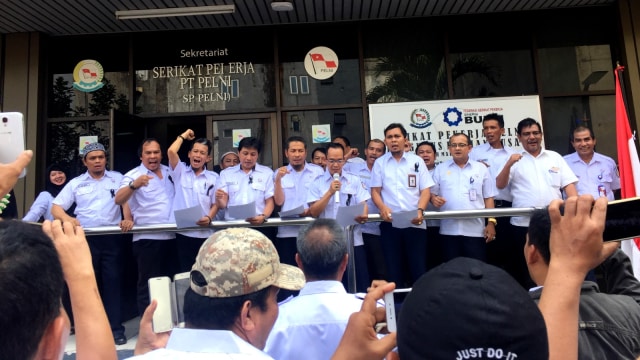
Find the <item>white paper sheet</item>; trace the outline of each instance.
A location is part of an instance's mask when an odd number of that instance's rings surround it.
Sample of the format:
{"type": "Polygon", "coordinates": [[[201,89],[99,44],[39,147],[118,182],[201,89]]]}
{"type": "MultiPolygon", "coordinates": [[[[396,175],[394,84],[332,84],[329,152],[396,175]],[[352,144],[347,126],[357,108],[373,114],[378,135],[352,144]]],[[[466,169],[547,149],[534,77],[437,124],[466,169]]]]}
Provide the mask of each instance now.
{"type": "Polygon", "coordinates": [[[196,222],[202,217],[203,217],[202,210],[200,206],[195,206],[179,210],[175,210],[174,213],[176,224],[178,229],[184,228],[193,227],[197,226],[196,222]]]}
{"type": "Polygon", "coordinates": [[[254,217],[257,215],[256,210],[255,201],[250,202],[250,203],[242,205],[228,206],[227,211],[230,217],[234,219],[241,220],[245,220],[245,219],[254,217]]]}

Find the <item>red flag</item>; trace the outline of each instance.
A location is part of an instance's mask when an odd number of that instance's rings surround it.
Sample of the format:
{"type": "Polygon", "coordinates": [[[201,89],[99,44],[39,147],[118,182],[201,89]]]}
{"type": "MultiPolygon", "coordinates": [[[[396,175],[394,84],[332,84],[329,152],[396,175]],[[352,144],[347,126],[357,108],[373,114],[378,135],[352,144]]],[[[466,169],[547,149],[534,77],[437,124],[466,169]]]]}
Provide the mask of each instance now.
{"type": "Polygon", "coordinates": [[[324,61],[324,59],[322,55],[323,54],[314,53],[316,54],[310,54],[313,61],[324,61]]]}
{"type": "Polygon", "coordinates": [[[337,66],[335,62],[336,61],[325,61],[325,64],[327,68],[336,68],[337,66]]]}
{"type": "MultiPolygon", "coordinates": [[[[619,66],[615,69],[616,89],[616,134],[618,157],[618,167],[620,172],[621,192],[621,197],[626,198],[635,197],[640,195],[640,164],[634,136],[631,132],[628,115],[621,88],[621,81],[619,72],[623,71],[625,67],[619,66]]],[[[623,248],[632,261],[636,277],[640,278],[640,273],[635,271],[639,268],[640,259],[637,258],[640,251],[640,238],[634,238],[635,248],[626,249],[623,243],[623,248]]]]}

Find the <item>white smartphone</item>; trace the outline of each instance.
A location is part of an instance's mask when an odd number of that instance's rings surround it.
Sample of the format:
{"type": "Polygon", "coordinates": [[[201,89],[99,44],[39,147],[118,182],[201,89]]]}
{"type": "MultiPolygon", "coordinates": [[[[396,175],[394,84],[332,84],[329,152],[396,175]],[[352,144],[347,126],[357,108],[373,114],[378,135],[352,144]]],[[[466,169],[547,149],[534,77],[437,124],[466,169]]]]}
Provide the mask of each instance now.
{"type": "MultiPolygon", "coordinates": [[[[7,113],[0,113],[0,163],[6,164],[14,161],[25,149],[24,126],[23,114],[16,112],[9,112],[7,113]]],[[[19,176],[21,178],[26,175],[26,169],[24,169],[19,176]]]]}
{"type": "Polygon", "coordinates": [[[183,328],[185,324],[184,315],[183,308],[184,310],[184,300],[185,294],[187,290],[190,286],[190,272],[185,272],[174,275],[174,280],[175,296],[176,300],[175,305],[176,305],[177,321],[177,327],[183,328]]]}
{"type": "Polygon", "coordinates": [[[396,289],[392,292],[384,294],[384,298],[386,315],[387,330],[390,332],[397,332],[397,323],[400,312],[401,307],[406,297],[412,289],[410,288],[402,288],[400,289],[396,289]]]}
{"type": "Polygon", "coordinates": [[[152,321],[153,331],[156,333],[166,332],[171,330],[175,326],[173,305],[174,297],[172,288],[173,288],[171,280],[169,277],[164,276],[162,277],[149,278],[148,283],[150,300],[155,299],[158,304],[153,316],[152,321]]]}

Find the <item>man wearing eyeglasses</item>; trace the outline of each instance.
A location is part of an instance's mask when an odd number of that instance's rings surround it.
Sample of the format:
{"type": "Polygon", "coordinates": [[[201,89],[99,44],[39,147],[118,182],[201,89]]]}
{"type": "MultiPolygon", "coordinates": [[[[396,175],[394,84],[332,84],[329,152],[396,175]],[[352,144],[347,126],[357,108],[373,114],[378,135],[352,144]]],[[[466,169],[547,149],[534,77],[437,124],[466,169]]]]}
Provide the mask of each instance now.
{"type": "MultiPolygon", "coordinates": [[[[448,148],[452,158],[436,167],[432,177],[436,185],[431,189],[431,203],[443,211],[454,210],[477,210],[494,208],[494,197],[497,193],[494,183],[486,166],[479,162],[468,158],[471,150],[471,141],[464,132],[450,136],[448,148]]],[[[471,218],[467,219],[452,218],[440,220],[440,239],[443,251],[443,258],[445,262],[459,256],[474,258],[482,261],[486,261],[486,244],[495,239],[496,229],[496,219],[490,219],[485,226],[485,220],[481,218],[471,218]]]]}
{"type": "MultiPolygon", "coordinates": [[[[555,199],[562,199],[562,190],[567,197],[577,196],[576,184],[578,180],[562,156],[556,152],[544,149],[542,145],[543,135],[540,124],[532,118],[525,118],[518,123],[517,130],[518,139],[525,150],[511,155],[496,178],[496,185],[498,189],[503,189],[510,185],[511,194],[513,198],[513,208],[545,207],[555,199]]],[[[516,247],[524,248],[529,224],[529,216],[515,216],[510,219],[513,227],[513,241],[517,241],[516,247]]],[[[511,274],[521,285],[528,289],[535,286],[529,275],[523,254],[521,251],[511,255],[518,257],[520,265],[511,274]]]]}

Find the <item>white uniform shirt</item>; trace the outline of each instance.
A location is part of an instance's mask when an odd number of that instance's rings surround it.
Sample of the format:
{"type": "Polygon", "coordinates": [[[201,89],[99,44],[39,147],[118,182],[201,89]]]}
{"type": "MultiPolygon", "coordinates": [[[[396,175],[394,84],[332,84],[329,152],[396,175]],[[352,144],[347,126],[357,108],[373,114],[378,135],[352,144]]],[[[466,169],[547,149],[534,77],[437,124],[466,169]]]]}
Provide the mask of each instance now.
{"type": "MultiPolygon", "coordinates": [[[[359,177],[367,192],[371,193],[370,187],[372,170],[371,172],[368,167],[366,162],[362,163],[354,164],[351,168],[351,173],[359,177]]],[[[356,225],[354,230],[354,234],[357,232],[371,234],[376,235],[380,235],[379,222],[369,222],[362,225],[356,225]]],[[[368,214],[379,214],[379,210],[375,204],[372,199],[367,200],[368,214]]]]}
{"type": "MultiPolygon", "coordinates": [[[[542,149],[541,153],[536,158],[524,150],[522,153],[523,157],[511,167],[509,177],[509,183],[513,199],[513,208],[542,207],[547,206],[553,199],[562,199],[561,189],[570,184],[579,181],[560,154],[553,151],[542,149]]],[[[529,227],[529,216],[524,216],[514,217],[511,218],[511,224],[518,226],[525,227],[529,227]]]]}
{"type": "Polygon", "coordinates": [[[46,220],[52,220],[54,219],[51,213],[51,209],[53,202],[54,197],[47,191],[41,191],[30,208],[27,214],[23,217],[22,221],[37,222],[42,216],[46,220]]]}
{"type": "Polygon", "coordinates": [[[120,206],[116,205],[114,199],[116,193],[123,178],[122,174],[118,172],[105,170],[104,176],[99,179],[94,179],[87,172],[70,180],[68,184],[64,187],[53,201],[53,204],[59,205],[65,210],[69,209],[75,201],[76,204],[74,215],[83,227],[89,227],[110,226],[119,225],[121,218],[120,206]]]}
{"type": "MultiPolygon", "coordinates": [[[[319,218],[326,218],[337,219],[338,208],[344,206],[352,206],[367,201],[371,197],[369,192],[367,192],[359,177],[343,171],[340,177],[341,187],[339,191],[339,203],[335,202],[333,196],[328,202],[324,210],[320,213],[319,218]]],[[[314,180],[314,185],[308,193],[307,202],[312,203],[318,200],[329,190],[330,186],[334,180],[328,170],[314,180]]],[[[363,245],[362,232],[354,232],[354,246],[358,246],[363,245]]]]}
{"type": "MultiPolygon", "coordinates": [[[[417,210],[421,192],[423,189],[432,187],[434,183],[422,158],[410,152],[403,152],[402,158],[398,161],[392,156],[391,152],[387,152],[375,161],[372,171],[371,188],[377,187],[381,187],[381,193],[382,201],[394,212],[417,210]]],[[[426,229],[426,221],[420,225],[413,225],[413,227],[426,229]]]]}
{"type": "MultiPolygon", "coordinates": [[[[487,168],[484,164],[473,160],[469,160],[462,169],[451,159],[437,166],[434,172],[433,179],[436,184],[432,189],[433,193],[445,198],[446,202],[440,209],[441,211],[456,210],[477,210],[485,208],[484,199],[494,197],[497,193],[495,186],[495,180],[492,181],[487,168]]],[[[449,235],[475,237],[483,237],[485,225],[484,218],[474,218],[472,219],[442,219],[440,225],[440,234],[449,235]]]]}
{"type": "MultiPolygon", "coordinates": [[[[500,149],[493,149],[489,143],[485,143],[472,148],[471,152],[469,154],[469,158],[472,160],[478,161],[489,165],[488,169],[495,186],[496,178],[511,155],[516,152],[511,147],[505,146],[500,149]]],[[[495,198],[501,200],[512,202],[512,198],[509,186],[508,186],[503,189],[497,189],[498,193],[495,198]]]]}
{"type": "Polygon", "coordinates": [[[563,157],[579,180],[576,185],[578,194],[591,194],[595,199],[601,196],[605,196],[610,200],[615,200],[613,190],[620,190],[620,178],[615,161],[611,158],[595,152],[592,159],[588,165],[580,158],[579,153],[575,152],[563,157]]]}
{"type": "MultiPolygon", "coordinates": [[[[169,167],[161,164],[160,168],[163,177],[159,178],[155,173],[149,170],[142,164],[125,174],[120,184],[120,188],[128,187],[129,183],[142,175],[147,175],[152,176],[147,186],[143,186],[134,191],[131,197],[128,201],[134,220],[134,225],[164,224],[175,223],[172,209],[172,205],[175,194],[174,182],[171,176],[169,167]]],[[[133,242],[142,239],[165,240],[175,238],[175,234],[171,232],[154,232],[150,233],[133,233],[133,242]]]]}
{"type": "Polygon", "coordinates": [[[344,332],[350,315],[360,310],[363,301],[352,294],[348,294],[340,281],[312,281],[305,284],[298,296],[279,305],[279,315],[267,340],[265,351],[274,358],[280,360],[292,360],[296,359],[315,360],[323,360],[330,359],[338,345],[344,332]]]}
{"type": "MultiPolygon", "coordinates": [[[[439,227],[441,222],[441,219],[427,219],[426,222],[427,223],[427,227],[439,227]]],[[[441,210],[430,202],[429,200],[426,210],[429,211],[433,211],[437,212],[441,210]]],[[[432,169],[428,170],[428,171],[432,178],[433,178],[435,170],[437,166],[437,165],[432,169]]]]}
{"type": "Polygon", "coordinates": [[[224,330],[208,330],[194,329],[174,328],[171,332],[166,348],[158,349],[139,356],[135,356],[128,359],[147,360],[153,360],[157,359],[168,360],[244,360],[262,359],[273,360],[273,358],[250,344],[232,332],[224,330]]]}
{"type": "MultiPolygon", "coordinates": [[[[274,193],[273,174],[273,170],[265,166],[258,164],[249,173],[245,173],[241,168],[240,164],[227,168],[222,171],[216,185],[216,189],[221,189],[228,193],[229,197],[227,206],[243,205],[255,201],[256,207],[256,215],[263,213],[265,207],[266,199],[273,197],[274,193]]],[[[225,211],[225,220],[236,220],[228,215],[228,211],[225,211]]]]}
{"type": "MultiPolygon", "coordinates": [[[[284,201],[281,210],[286,211],[302,206],[306,209],[308,209],[307,197],[310,190],[314,185],[313,181],[325,171],[320,166],[305,162],[303,169],[299,173],[289,164],[287,167],[289,174],[284,175],[280,181],[284,195],[284,201]]],[[[278,229],[277,237],[284,238],[297,237],[300,226],[279,226],[278,229]]],[[[274,170],[274,183],[278,170],[274,170]]]]}
{"type": "MultiPolygon", "coordinates": [[[[176,186],[175,197],[173,201],[173,211],[199,206],[202,211],[201,217],[208,215],[210,208],[215,202],[216,183],[219,175],[214,172],[203,170],[200,174],[196,176],[191,166],[179,161],[174,170],[173,168],[170,172],[176,186]]],[[[204,228],[201,230],[191,230],[178,233],[183,235],[195,238],[207,238],[215,231],[211,228],[204,228]]],[[[200,219],[193,219],[193,225],[196,226],[195,222],[200,219]]]]}
{"type": "Polygon", "coordinates": [[[355,157],[353,158],[349,158],[345,163],[343,167],[342,171],[350,172],[351,173],[355,173],[354,168],[361,165],[362,164],[366,164],[365,160],[359,157],[355,157]]]}

